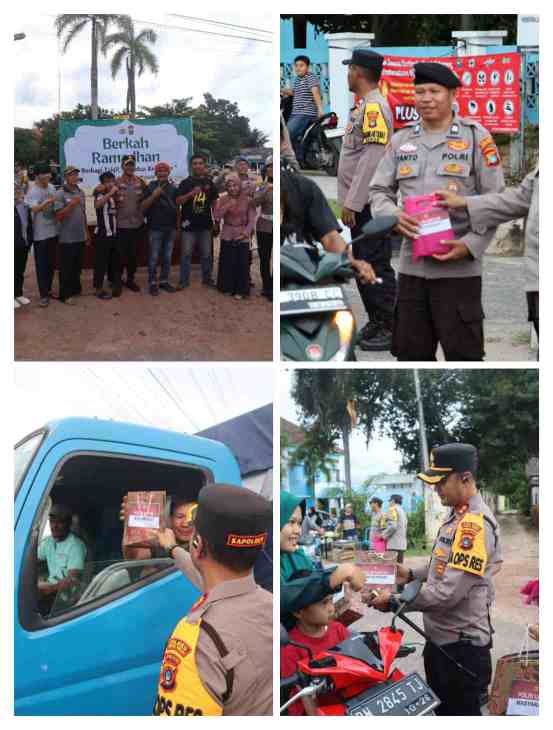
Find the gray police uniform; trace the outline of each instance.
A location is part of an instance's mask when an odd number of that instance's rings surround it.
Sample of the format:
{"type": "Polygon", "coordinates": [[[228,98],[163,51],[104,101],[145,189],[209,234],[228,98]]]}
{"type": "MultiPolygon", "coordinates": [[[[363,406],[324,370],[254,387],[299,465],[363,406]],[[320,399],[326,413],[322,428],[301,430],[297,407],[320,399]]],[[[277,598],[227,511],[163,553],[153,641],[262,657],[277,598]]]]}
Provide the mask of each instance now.
{"type": "Polygon", "coordinates": [[[398,551],[399,555],[399,562],[403,562],[403,553],[407,548],[407,532],[408,522],[406,514],[401,505],[395,504],[390,506],[388,513],[388,524],[383,536],[387,541],[387,549],[398,551]]]}
{"type": "Polygon", "coordinates": [[[409,610],[422,610],[425,630],[432,642],[443,647],[448,654],[473,673],[473,677],[458,669],[431,644],[427,643],[424,652],[425,673],[428,681],[443,703],[435,713],[446,715],[481,715],[480,708],[491,680],[492,671],[490,650],[493,630],[490,619],[490,607],[494,599],[493,575],[499,570],[502,559],[499,527],[494,516],[478,492],[470,500],[466,509],[451,511],[439,530],[428,567],[413,571],[414,576],[426,581],[409,610]]]}
{"type": "Polygon", "coordinates": [[[471,197],[467,198],[467,207],[471,223],[474,227],[493,226],[520,217],[526,217],[525,234],[525,288],[528,296],[529,310],[529,319],[534,322],[537,331],[539,327],[539,185],[539,169],[537,168],[527,175],[519,186],[507,189],[503,192],[471,197]]]}
{"type": "MultiPolygon", "coordinates": [[[[385,151],[393,133],[393,116],[388,103],[376,87],[365,96],[359,106],[351,110],[341,149],[338,170],[338,203],[356,212],[356,225],[350,230],[353,238],[360,235],[362,226],[372,217],[369,202],[369,184],[385,151]]],[[[382,322],[390,330],[396,291],[395,273],[391,266],[391,241],[385,240],[367,244],[363,242],[353,245],[353,255],[372,264],[375,274],[382,279],[381,285],[375,286],[357,282],[360,294],[367,314],[371,322],[382,322]]]]}
{"type": "MultiPolygon", "coordinates": [[[[395,316],[393,353],[400,360],[435,360],[437,342],[441,343],[447,360],[480,360],[483,356],[483,338],[481,292],[482,258],[494,235],[496,226],[471,224],[467,211],[451,211],[450,216],[455,240],[461,240],[468,248],[471,257],[458,261],[440,262],[428,256],[412,261],[412,240],[403,239],[399,268],[398,297],[395,316]]],[[[433,133],[425,130],[420,122],[395,134],[371,181],[369,196],[373,215],[393,215],[399,212],[402,199],[408,196],[433,194],[438,189],[453,190],[464,196],[501,192],[504,188],[504,179],[500,158],[491,134],[477,122],[454,115],[451,124],[445,132],[433,133]]]]}

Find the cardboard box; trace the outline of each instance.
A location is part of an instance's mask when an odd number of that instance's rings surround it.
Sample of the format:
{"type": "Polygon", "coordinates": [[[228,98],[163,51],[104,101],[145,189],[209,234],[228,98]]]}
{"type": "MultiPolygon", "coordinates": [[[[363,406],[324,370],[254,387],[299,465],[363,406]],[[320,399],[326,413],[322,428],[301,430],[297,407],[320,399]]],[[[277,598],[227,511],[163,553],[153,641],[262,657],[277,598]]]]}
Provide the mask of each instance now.
{"type": "Polygon", "coordinates": [[[377,553],[366,551],[358,551],[356,563],[365,573],[365,585],[361,592],[361,597],[366,598],[372,590],[387,590],[394,591],[396,583],[397,569],[397,553],[394,551],[387,551],[384,553],[377,553]]]}
{"type": "Polygon", "coordinates": [[[129,492],[127,496],[123,542],[123,547],[151,547],[155,545],[156,541],[152,531],[158,532],[165,527],[165,514],[166,495],[165,491],[145,491],[141,492],[129,492]]]}

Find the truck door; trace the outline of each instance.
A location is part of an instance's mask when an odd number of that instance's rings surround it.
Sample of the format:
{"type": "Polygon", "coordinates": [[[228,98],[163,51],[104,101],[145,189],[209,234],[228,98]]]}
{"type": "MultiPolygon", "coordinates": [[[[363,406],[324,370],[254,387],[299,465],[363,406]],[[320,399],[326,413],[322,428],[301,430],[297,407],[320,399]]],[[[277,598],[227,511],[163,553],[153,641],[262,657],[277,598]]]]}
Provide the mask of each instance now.
{"type": "MultiPolygon", "coordinates": [[[[76,439],[58,442],[42,459],[33,476],[17,519],[15,541],[15,713],[21,715],[145,715],[153,713],[163,648],[172,630],[200,594],[187,578],[175,569],[171,560],[153,552],[144,560],[124,561],[121,550],[122,525],[119,515],[122,497],[129,491],[165,490],[171,498],[194,501],[202,485],[221,478],[221,465],[205,456],[89,439],[76,439]],[[39,546],[50,538],[48,516],[52,503],[68,505],[73,513],[71,531],[84,545],[85,557],[78,589],[49,601],[39,592],[39,583],[49,578],[50,563],[38,562],[39,546]]],[[[239,481],[238,465],[229,469],[228,460],[224,467],[226,481],[239,481]]]]}

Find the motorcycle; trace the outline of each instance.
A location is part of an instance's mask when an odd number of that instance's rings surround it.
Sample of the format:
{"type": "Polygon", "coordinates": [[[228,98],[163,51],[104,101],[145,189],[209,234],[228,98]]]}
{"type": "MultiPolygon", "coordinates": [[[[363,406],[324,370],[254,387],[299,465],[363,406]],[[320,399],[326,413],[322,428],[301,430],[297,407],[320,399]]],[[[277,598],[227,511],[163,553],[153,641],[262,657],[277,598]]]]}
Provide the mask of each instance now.
{"type": "MultiPolygon", "coordinates": [[[[315,657],[308,647],[290,640],[285,629],[281,626],[281,646],[291,644],[307,651],[308,658],[298,661],[298,671],[290,677],[281,680],[281,697],[292,689],[296,692],[281,705],[280,714],[284,713],[291,704],[303,699],[306,714],[324,716],[400,716],[409,717],[435,714],[434,709],[440,705],[440,699],[416,671],[406,675],[394,665],[395,660],[405,657],[416,651],[416,646],[403,643],[404,632],[396,627],[396,619],[401,618],[428,642],[429,638],[425,632],[403,614],[419,593],[422,583],[416,580],[409,583],[398,596],[392,596],[390,603],[393,616],[390,626],[375,631],[358,633],[330,650],[317,653],[315,657]]],[[[458,670],[475,675],[441,649],[445,656],[456,665],[458,670]]]]}
{"type": "MultiPolygon", "coordinates": [[[[297,144],[301,147],[300,161],[300,168],[310,170],[321,170],[333,177],[337,176],[339,157],[339,147],[334,140],[328,136],[327,132],[338,127],[338,117],[334,112],[330,112],[319,118],[314,120],[303,133],[300,140],[297,144]]],[[[287,122],[289,115],[290,96],[281,101],[281,109],[287,122]]]]}
{"type": "MultiPolygon", "coordinates": [[[[284,360],[321,362],[332,361],[354,361],[356,336],[355,319],[342,285],[356,275],[346,254],[338,254],[321,251],[317,247],[299,243],[285,243],[280,250],[281,289],[280,294],[280,333],[281,355],[284,360]]],[[[388,234],[397,224],[397,217],[387,216],[373,219],[363,226],[362,234],[351,243],[363,240],[379,240],[388,234]]]]}

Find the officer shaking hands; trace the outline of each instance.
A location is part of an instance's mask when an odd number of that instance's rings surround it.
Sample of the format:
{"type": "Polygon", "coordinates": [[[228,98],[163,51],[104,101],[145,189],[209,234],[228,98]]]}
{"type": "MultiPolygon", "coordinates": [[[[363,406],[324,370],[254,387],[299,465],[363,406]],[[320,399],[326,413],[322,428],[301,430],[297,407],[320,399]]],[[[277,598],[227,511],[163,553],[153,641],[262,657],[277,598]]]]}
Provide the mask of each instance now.
{"type": "Polygon", "coordinates": [[[442,347],[446,360],[479,361],[484,357],[483,313],[482,304],[482,258],[495,233],[496,226],[471,224],[467,211],[455,210],[450,213],[455,240],[445,241],[450,250],[446,253],[412,260],[412,241],[419,233],[418,221],[399,207],[398,196],[430,195],[445,189],[467,196],[501,192],[504,188],[504,178],[498,150],[490,133],[476,121],[459,117],[454,108],[456,90],[462,83],[446,65],[434,62],[414,64],[415,106],[421,121],[394,134],[371,182],[369,197],[373,216],[399,215],[398,231],[404,236],[399,265],[397,304],[394,317],[392,353],[400,361],[435,361],[438,342],[442,347]]]}
{"type": "MultiPolygon", "coordinates": [[[[441,700],[441,705],[435,710],[438,715],[463,716],[481,715],[481,705],[491,679],[492,671],[491,661],[492,629],[489,611],[494,596],[493,575],[498,572],[502,560],[499,527],[493,514],[479,493],[475,480],[477,469],[477,449],[470,444],[452,443],[432,449],[430,468],[417,476],[434,487],[443,505],[451,508],[437,535],[428,567],[414,570],[398,565],[398,583],[402,584],[417,579],[425,581],[417,597],[408,608],[423,613],[425,631],[433,643],[427,643],[424,650],[425,673],[429,684],[441,700]],[[439,646],[471,673],[464,672],[441,653],[435,645],[439,646]]],[[[390,591],[383,591],[370,603],[375,609],[388,610],[390,591]]]]}
{"type": "MultiPolygon", "coordinates": [[[[338,201],[342,208],[341,221],[351,229],[352,239],[360,235],[362,226],[372,218],[368,196],[369,184],[392,136],[393,130],[393,117],[390,107],[378,88],[384,59],[382,55],[365,48],[358,48],[353,51],[351,58],[342,62],[348,65],[348,89],[362,100],[351,110],[341,149],[338,170],[338,201]]],[[[392,317],[396,291],[395,273],[391,265],[391,244],[390,239],[368,243],[364,241],[353,243],[353,257],[369,262],[382,283],[377,286],[358,280],[358,287],[369,321],[361,331],[358,342],[361,349],[372,351],[385,351],[391,349],[392,317]]]]}
{"type": "Polygon", "coordinates": [[[154,714],[164,716],[272,715],[272,642],[273,608],[271,594],[258,586],[253,579],[253,567],[258,554],[262,550],[272,523],[272,504],[245,488],[222,484],[204,486],[199,494],[189,553],[177,544],[171,530],[165,530],[158,540],[180,568],[204,593],[175,628],[165,647],[154,714]]]}

